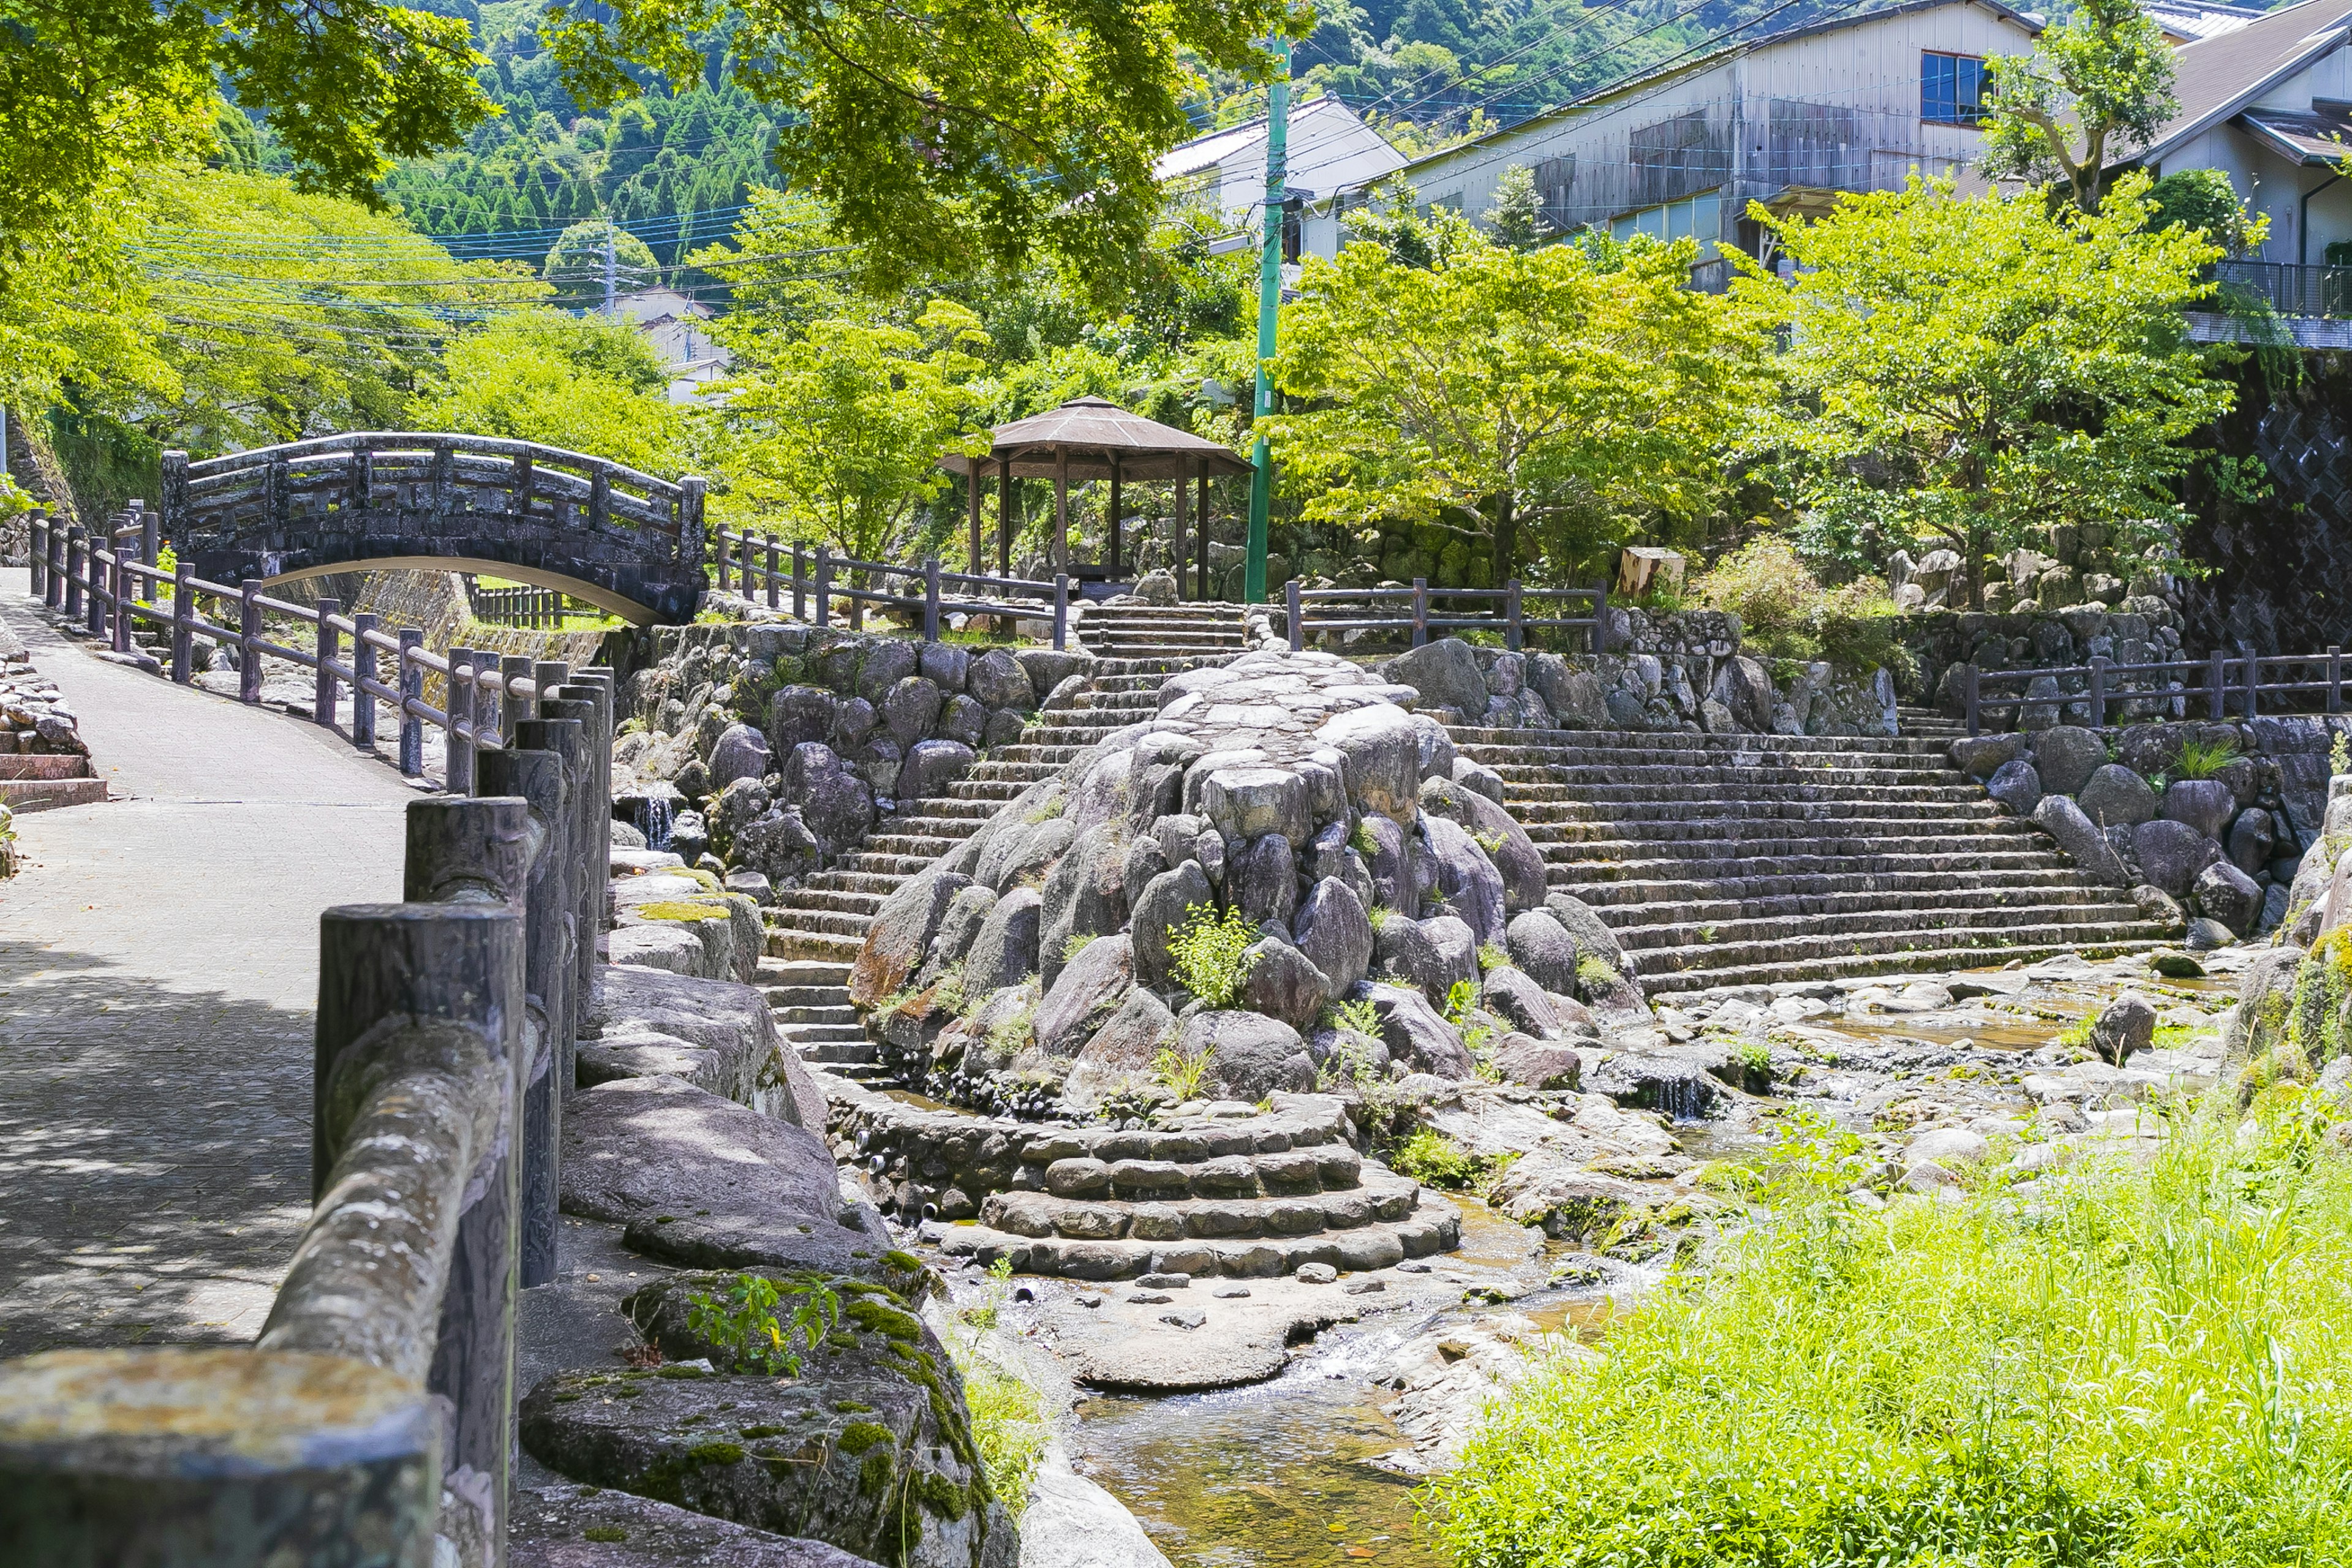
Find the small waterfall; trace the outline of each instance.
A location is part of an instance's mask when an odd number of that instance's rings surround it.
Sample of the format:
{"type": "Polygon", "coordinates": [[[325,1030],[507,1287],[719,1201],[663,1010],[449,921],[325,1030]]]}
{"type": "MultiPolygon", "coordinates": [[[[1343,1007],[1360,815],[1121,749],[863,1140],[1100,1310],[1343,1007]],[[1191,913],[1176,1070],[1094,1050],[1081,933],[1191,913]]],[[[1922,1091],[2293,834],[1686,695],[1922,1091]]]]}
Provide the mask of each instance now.
{"type": "Polygon", "coordinates": [[[648,847],[656,850],[670,849],[676,812],[676,802],[666,796],[644,798],[639,825],[645,835],[648,847]]]}

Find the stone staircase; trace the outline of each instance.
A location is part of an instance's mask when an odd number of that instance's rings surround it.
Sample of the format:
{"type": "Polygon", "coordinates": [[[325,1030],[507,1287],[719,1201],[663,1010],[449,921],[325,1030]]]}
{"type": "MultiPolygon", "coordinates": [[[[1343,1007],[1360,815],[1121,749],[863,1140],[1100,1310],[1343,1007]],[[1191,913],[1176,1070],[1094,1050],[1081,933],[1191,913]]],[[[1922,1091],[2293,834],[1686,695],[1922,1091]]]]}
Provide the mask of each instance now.
{"type": "Polygon", "coordinates": [[[1098,623],[1089,619],[1080,643],[1098,655],[1090,689],[1045,705],[1015,742],[985,755],[941,796],[922,800],[883,819],[859,849],[780,896],[772,909],[761,978],[782,1034],[807,1061],[845,1078],[877,1081],[886,1075],[846,994],[847,977],[876,911],[898,886],[973,836],[998,809],[1107,735],[1154,715],[1160,681],[1177,670],[1223,661],[1242,652],[1239,616],[1234,612],[1231,642],[1205,640],[1221,635],[1211,619],[1171,624],[1164,634],[1176,640],[1161,646],[1123,637],[1097,638],[1098,623]]]}
{"type": "MultiPolygon", "coordinates": [[[[1078,627],[1079,643],[1103,659],[1140,659],[1211,663],[1239,655],[1248,647],[1242,606],[1198,602],[1169,606],[1090,605],[1078,627]]],[[[1171,661],[1170,669],[1187,667],[1171,661]]]]}
{"type": "Polygon", "coordinates": [[[1969,968],[2074,951],[2110,952],[2160,945],[2163,929],[2146,922],[2123,891],[2090,882],[2032,825],[2006,816],[1949,763],[1945,737],[1836,738],[1506,730],[1463,726],[1451,731],[1461,752],[1504,778],[1507,805],[1546,858],[1549,882],[1582,899],[1613,930],[1652,994],[1865,973],[1969,968]]]}

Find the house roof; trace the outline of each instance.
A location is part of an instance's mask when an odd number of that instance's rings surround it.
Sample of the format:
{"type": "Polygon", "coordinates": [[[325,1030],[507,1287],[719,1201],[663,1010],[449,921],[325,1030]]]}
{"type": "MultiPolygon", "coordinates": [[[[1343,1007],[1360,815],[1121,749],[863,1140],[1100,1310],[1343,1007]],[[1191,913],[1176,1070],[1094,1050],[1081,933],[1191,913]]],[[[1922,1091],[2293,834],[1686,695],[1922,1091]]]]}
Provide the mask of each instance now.
{"type": "Polygon", "coordinates": [[[1081,396],[1047,412],[993,428],[990,454],[976,460],[953,453],[940,459],[939,466],[955,473],[1002,474],[1008,465],[1014,478],[1047,478],[1064,472],[1073,480],[1110,478],[1115,463],[1121,477],[1135,479],[1188,479],[1205,474],[1237,474],[1250,471],[1250,464],[1224,445],[1136,416],[1100,397],[1081,396]]]}
{"type": "MultiPolygon", "coordinates": [[[[1154,172],[1163,180],[1203,173],[1265,141],[1267,116],[1261,116],[1179,144],[1157,160],[1154,172]]],[[[1293,105],[1289,113],[1287,137],[1294,142],[1303,140],[1301,131],[1329,136],[1357,131],[1385,144],[1385,141],[1339,99],[1327,95],[1293,105]]]]}
{"type": "Polygon", "coordinates": [[[2257,7],[2221,3],[2217,0],[2139,0],[2139,8],[2160,26],[2167,36],[2185,44],[2236,30],[2263,16],[2266,12],[2257,7]]]}
{"type": "Polygon", "coordinates": [[[1613,83],[1592,93],[1417,160],[1408,169],[1453,159],[1470,150],[1503,142],[1540,123],[1587,113],[1615,100],[1651,89],[1659,83],[1711,68],[1738,56],[1816,36],[1846,30],[1895,16],[1945,8],[1955,4],[1974,5],[2011,22],[2031,36],[2039,36],[2045,26],[2040,18],[1993,0],[1906,0],[1864,13],[1804,24],[1758,37],[1727,44],[1691,59],[1664,66],[1643,75],[1613,83]]]}
{"type": "Polygon", "coordinates": [[[2245,110],[2232,121],[2289,161],[2310,165],[2334,166],[2352,152],[2352,107],[2332,105],[2310,111],[2256,109],[2245,110]]]}
{"type": "Polygon", "coordinates": [[[2116,163],[2158,163],[2189,139],[2230,119],[2274,85],[2346,41],[2352,0],[2304,0],[2231,31],[2186,45],[2175,51],[2177,113],[2145,150],[2116,159],[2116,163]]]}

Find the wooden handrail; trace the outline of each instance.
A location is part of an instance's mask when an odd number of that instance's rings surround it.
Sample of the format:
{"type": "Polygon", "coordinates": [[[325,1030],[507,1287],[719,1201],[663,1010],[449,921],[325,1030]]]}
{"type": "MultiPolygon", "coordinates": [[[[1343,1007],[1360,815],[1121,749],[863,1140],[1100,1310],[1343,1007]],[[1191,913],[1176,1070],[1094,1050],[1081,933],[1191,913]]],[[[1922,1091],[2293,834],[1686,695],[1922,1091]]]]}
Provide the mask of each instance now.
{"type": "Polygon", "coordinates": [[[1286,616],[1290,649],[1302,651],[1308,633],[1409,628],[1412,647],[1423,646],[1431,630],[1483,629],[1501,631],[1510,650],[1521,649],[1528,629],[1556,628],[1585,629],[1592,653],[1607,651],[1607,589],[1528,589],[1514,578],[1496,589],[1431,589],[1424,579],[1416,579],[1410,587],[1307,589],[1295,577],[1285,587],[1286,616]],[[1524,611],[1528,599],[1584,600],[1592,606],[1590,616],[1528,617],[1524,611]],[[1310,615],[1311,605],[1372,605],[1403,601],[1410,605],[1404,616],[1363,614],[1354,617],[1310,615]],[[1498,601],[1501,613],[1432,616],[1429,608],[1434,600],[1498,601]]]}

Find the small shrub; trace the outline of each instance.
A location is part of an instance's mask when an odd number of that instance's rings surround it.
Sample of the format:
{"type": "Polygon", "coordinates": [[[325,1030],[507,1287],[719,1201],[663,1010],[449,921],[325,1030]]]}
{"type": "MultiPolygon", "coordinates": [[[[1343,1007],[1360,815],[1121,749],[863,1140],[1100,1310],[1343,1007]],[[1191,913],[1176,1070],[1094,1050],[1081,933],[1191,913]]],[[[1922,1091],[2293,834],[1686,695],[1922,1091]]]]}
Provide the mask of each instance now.
{"type": "Polygon", "coordinates": [[[2330,761],[2331,777],[2352,773],[2352,736],[2339,730],[2331,742],[2330,761]]]}
{"type": "Polygon", "coordinates": [[[1351,829],[1348,841],[1349,845],[1360,854],[1369,859],[1378,853],[1378,846],[1370,831],[1368,819],[1360,818],[1351,829]]]}
{"type": "Polygon", "coordinates": [[[1835,588],[1824,586],[1788,541],[1766,533],[1726,555],[1691,583],[1692,595],[1709,605],[1736,615],[1741,623],[1743,649],[1753,656],[1801,662],[1822,658],[1856,670],[1885,666],[1903,679],[1916,674],[1916,662],[1897,639],[1898,615],[1883,580],[1865,576],[1835,588]]]}
{"type": "Polygon", "coordinates": [[[1759,1040],[1743,1040],[1736,1052],[1742,1068],[1752,1076],[1769,1078],[1772,1075],[1772,1058],[1769,1047],[1759,1040]]]}
{"type": "Polygon", "coordinates": [[[1485,1192],[1491,1190],[1494,1183],[1518,1157],[1516,1152],[1488,1157],[1467,1152],[1437,1130],[1425,1127],[1416,1129],[1392,1152],[1389,1163],[1398,1173],[1428,1186],[1443,1190],[1485,1192]]]}
{"type": "Polygon", "coordinates": [[[2211,778],[2241,755],[2236,742],[2226,740],[2211,742],[2189,739],[2181,745],[2175,765],[2178,777],[2186,780],[2200,780],[2211,778]]]}
{"type": "Polygon", "coordinates": [[[1213,905],[1191,905],[1184,922],[1169,937],[1173,975],[1184,990],[1212,1008],[1227,1007],[1237,999],[1254,961],[1245,952],[1257,939],[1257,929],[1237,908],[1220,914],[1213,905]]]}
{"type": "Polygon", "coordinates": [[[1623,984],[1622,976],[1608,962],[1595,954],[1587,953],[1580,956],[1576,967],[1576,975],[1579,984],[1589,994],[1616,988],[1623,984]]]}
{"type": "Polygon", "coordinates": [[[796,1376],[801,1367],[801,1345],[812,1350],[831,1331],[840,1314],[841,1301],[830,1287],[813,1277],[781,1292],[775,1283],[763,1276],[738,1272],[721,1295],[699,1291],[689,1297],[688,1328],[721,1352],[734,1365],[778,1376],[796,1376]],[[785,1305],[789,1293],[789,1314],[780,1322],[777,1311],[785,1305]]]}
{"type": "Polygon", "coordinates": [[[992,1491],[1017,1521],[1028,1503],[1031,1487],[1047,1441],[1048,1430],[1043,1400],[1033,1387],[971,1352],[960,1353],[952,1343],[950,1354],[963,1380],[972,1440],[992,1491]]]}
{"type": "Polygon", "coordinates": [[[1368,912],[1368,920],[1371,929],[1376,935],[1384,930],[1389,921],[1396,916],[1396,911],[1389,906],[1374,904],[1368,912]]]}
{"type": "Polygon", "coordinates": [[[1089,933],[1074,933],[1065,942],[1062,954],[1062,962],[1066,966],[1071,963],[1092,942],[1097,940],[1097,935],[1089,933]]]}
{"type": "Polygon", "coordinates": [[[1187,1058],[1172,1047],[1163,1047],[1155,1056],[1152,1070],[1154,1081],[1168,1091],[1180,1103],[1199,1098],[1214,1053],[1212,1047],[1187,1058]]]}
{"type": "Polygon", "coordinates": [[[1473,830],[1470,835],[1475,844],[1490,858],[1501,853],[1507,841],[1501,833],[1481,830],[1473,830]]]}
{"type": "Polygon", "coordinates": [[[1381,1033],[1377,1009],[1370,999],[1352,1001],[1341,1001],[1329,1004],[1327,1010],[1335,1026],[1376,1038],[1381,1033]]]}
{"type": "Polygon", "coordinates": [[[1477,962],[1482,973],[1512,966],[1507,952],[1501,944],[1490,942],[1480,946],[1477,952],[1477,962]]]}

